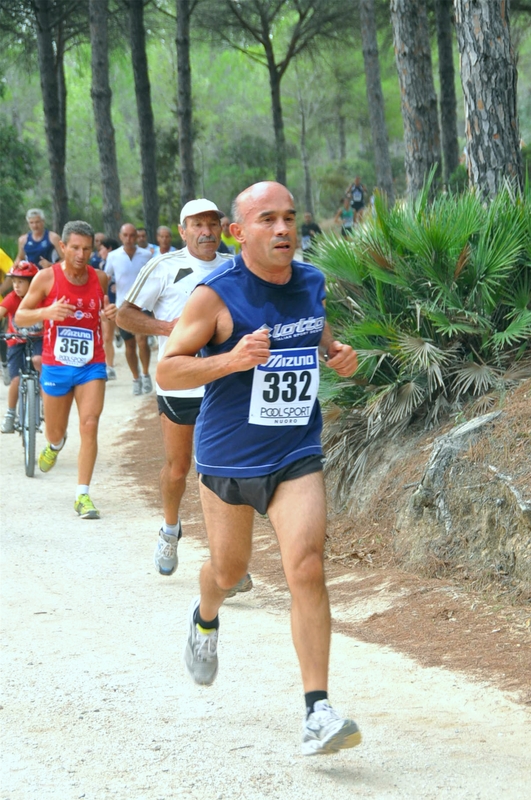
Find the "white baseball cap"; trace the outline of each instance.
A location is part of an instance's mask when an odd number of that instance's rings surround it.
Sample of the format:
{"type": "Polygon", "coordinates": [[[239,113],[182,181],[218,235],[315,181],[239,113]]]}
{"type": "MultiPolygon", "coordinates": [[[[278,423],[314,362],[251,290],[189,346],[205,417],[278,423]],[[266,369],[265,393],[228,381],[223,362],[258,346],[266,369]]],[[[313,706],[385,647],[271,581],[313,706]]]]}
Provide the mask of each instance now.
{"type": "Polygon", "coordinates": [[[192,200],[186,203],[181,210],[180,219],[180,224],[183,225],[186,217],[208,212],[212,212],[217,213],[220,219],[225,215],[217,208],[215,203],[204,198],[199,198],[201,199],[192,200]]]}

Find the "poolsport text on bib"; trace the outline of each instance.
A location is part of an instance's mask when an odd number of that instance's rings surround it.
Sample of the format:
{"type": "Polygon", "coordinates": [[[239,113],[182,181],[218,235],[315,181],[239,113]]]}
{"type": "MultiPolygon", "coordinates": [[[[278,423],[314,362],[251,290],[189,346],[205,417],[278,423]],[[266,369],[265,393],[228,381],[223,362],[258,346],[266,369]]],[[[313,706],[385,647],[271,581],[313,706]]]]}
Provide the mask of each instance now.
{"type": "Polygon", "coordinates": [[[318,347],[280,349],[272,351],[268,363],[254,368],[249,415],[249,423],[259,425],[307,425],[309,421],[317,395],[319,382],[318,347]]]}
{"type": "Polygon", "coordinates": [[[78,327],[58,326],[54,351],[54,356],[57,361],[65,365],[72,366],[83,366],[91,361],[94,355],[94,340],[93,331],[78,327]]]}

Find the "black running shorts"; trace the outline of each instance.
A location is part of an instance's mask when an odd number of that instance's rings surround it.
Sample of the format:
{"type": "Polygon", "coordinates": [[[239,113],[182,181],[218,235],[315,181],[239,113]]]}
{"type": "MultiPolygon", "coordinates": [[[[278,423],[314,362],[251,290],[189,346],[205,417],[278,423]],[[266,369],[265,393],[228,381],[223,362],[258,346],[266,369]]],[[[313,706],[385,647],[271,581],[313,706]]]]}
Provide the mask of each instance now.
{"type": "Polygon", "coordinates": [[[311,473],[322,471],[323,467],[323,457],[319,455],[311,455],[295,461],[280,469],[268,475],[249,478],[236,478],[205,475],[201,475],[201,482],[227,504],[236,505],[249,505],[261,514],[265,514],[278,485],[282,482],[295,479],[311,473]]]}
{"type": "Polygon", "coordinates": [[[200,409],[202,398],[200,397],[185,398],[162,395],[157,395],[157,399],[159,414],[163,414],[172,422],[179,425],[195,425],[196,420],[200,409]]]}

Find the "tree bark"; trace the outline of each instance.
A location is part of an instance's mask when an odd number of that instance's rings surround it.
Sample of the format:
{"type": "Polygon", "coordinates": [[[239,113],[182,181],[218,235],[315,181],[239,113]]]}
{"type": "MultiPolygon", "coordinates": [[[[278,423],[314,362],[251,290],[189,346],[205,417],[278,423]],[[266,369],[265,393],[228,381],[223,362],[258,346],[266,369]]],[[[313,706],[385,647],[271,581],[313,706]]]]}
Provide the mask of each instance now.
{"type": "Polygon", "coordinates": [[[435,4],[439,65],[440,97],[440,109],[442,144],[443,162],[443,176],[446,184],[459,163],[459,151],[457,127],[457,102],[455,88],[455,74],[453,58],[452,33],[453,27],[452,21],[453,0],[436,0],[435,4]]]}
{"type": "Polygon", "coordinates": [[[63,67],[63,48],[61,42],[55,42],[51,25],[51,3],[47,0],[35,0],[34,9],[36,24],[38,59],[43,105],[48,157],[51,178],[52,190],[53,228],[60,234],[69,217],[65,166],[66,160],[66,92],[63,67]]]}
{"type": "Polygon", "coordinates": [[[301,158],[304,175],[304,205],[305,211],[309,211],[313,215],[314,211],[313,207],[312,186],[310,166],[310,162],[307,148],[306,135],[306,113],[303,99],[299,85],[297,86],[299,110],[301,126],[300,144],[301,150],[301,158]]]}
{"type": "Polygon", "coordinates": [[[156,163],[156,144],[154,118],[151,99],[151,92],[146,51],[144,20],[144,0],[129,0],[130,20],[130,37],[140,138],[142,186],[144,224],[146,228],[149,241],[155,241],[156,233],[159,223],[159,206],[156,163]]]}
{"type": "Polygon", "coordinates": [[[268,58],[268,64],[272,109],[273,124],[274,130],[276,158],[276,181],[286,186],[287,179],[286,146],[283,117],[281,98],[281,79],[273,58],[268,58]]]}
{"type": "Polygon", "coordinates": [[[508,178],[521,188],[523,183],[519,128],[517,112],[517,72],[510,34],[508,3],[504,0],[455,0],[456,14],[456,29],[461,61],[461,78],[465,102],[467,150],[467,165],[470,182],[486,196],[494,197],[508,178]]]}
{"type": "Polygon", "coordinates": [[[366,88],[375,162],[376,181],[379,189],[386,194],[390,205],[394,204],[394,189],[391,166],[387,128],[385,118],[385,110],[381,79],[374,0],[359,0],[362,43],[366,81],[366,88]]]}
{"type": "Polygon", "coordinates": [[[190,29],[191,7],[190,0],[176,0],[177,22],[177,33],[176,38],[178,78],[178,102],[179,146],[181,174],[181,206],[195,197],[195,178],[193,146],[192,91],[190,57],[190,29]]]}
{"type": "Polygon", "coordinates": [[[107,16],[108,12],[108,0],[89,0],[89,14],[91,49],[92,82],[91,91],[99,155],[103,202],[103,227],[107,235],[117,239],[122,221],[122,212],[120,194],[120,186],[117,163],[114,131],[111,112],[112,94],[109,81],[108,40],[107,16]]]}
{"type": "Polygon", "coordinates": [[[439,126],[437,112],[437,101],[433,80],[431,52],[425,0],[391,0],[391,16],[393,27],[395,54],[401,94],[401,108],[404,127],[405,153],[405,164],[408,194],[412,198],[420,192],[431,169],[435,166],[440,167],[441,158],[439,126]]]}

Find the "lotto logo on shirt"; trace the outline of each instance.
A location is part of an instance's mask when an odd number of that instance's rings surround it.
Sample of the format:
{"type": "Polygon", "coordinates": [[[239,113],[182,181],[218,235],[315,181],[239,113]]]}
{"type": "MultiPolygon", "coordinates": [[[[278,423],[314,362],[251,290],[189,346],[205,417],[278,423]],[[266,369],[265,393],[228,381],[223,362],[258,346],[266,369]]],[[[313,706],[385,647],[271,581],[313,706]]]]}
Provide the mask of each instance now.
{"type": "Polygon", "coordinates": [[[276,324],[270,333],[271,339],[279,340],[308,333],[312,333],[321,332],[324,328],[325,316],[317,317],[302,318],[295,322],[282,324],[276,324]]]}

